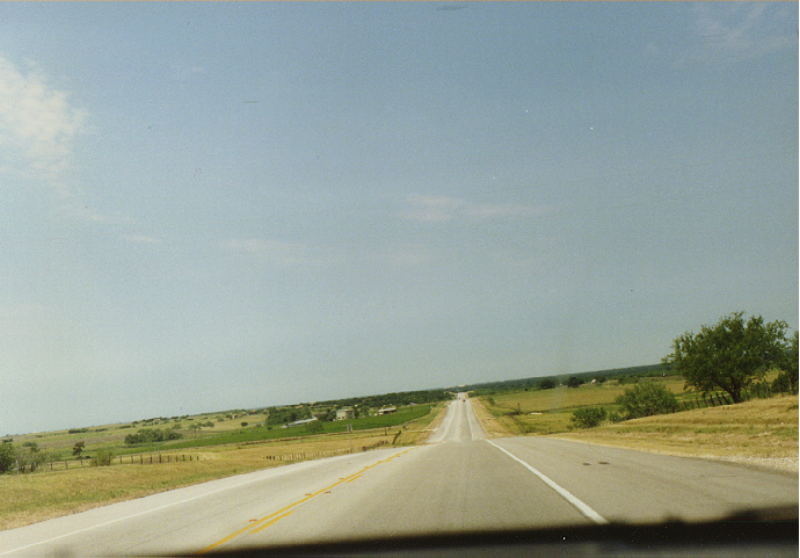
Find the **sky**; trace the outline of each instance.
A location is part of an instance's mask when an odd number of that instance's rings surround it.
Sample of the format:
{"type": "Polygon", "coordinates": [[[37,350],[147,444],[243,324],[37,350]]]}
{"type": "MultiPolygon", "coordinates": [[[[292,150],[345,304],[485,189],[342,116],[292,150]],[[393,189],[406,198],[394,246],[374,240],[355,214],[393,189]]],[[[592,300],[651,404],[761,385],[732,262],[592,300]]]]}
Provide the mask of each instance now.
{"type": "Polygon", "coordinates": [[[657,363],[669,352],[673,338],[739,310],[798,326],[798,4],[412,3],[84,3],[3,3],[0,12],[0,433],[19,433],[140,419],[657,363]]]}

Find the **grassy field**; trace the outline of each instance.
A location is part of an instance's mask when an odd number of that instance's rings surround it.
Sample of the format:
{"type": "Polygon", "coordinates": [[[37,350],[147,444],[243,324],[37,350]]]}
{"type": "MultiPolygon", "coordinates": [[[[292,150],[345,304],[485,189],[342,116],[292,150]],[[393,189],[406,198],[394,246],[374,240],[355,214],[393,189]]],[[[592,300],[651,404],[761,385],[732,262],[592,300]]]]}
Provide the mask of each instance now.
{"type": "MultiPolygon", "coordinates": [[[[115,455],[128,455],[249,442],[307,435],[309,430],[304,426],[285,428],[264,426],[265,415],[261,413],[239,415],[232,419],[226,418],[225,413],[210,413],[177,420],[158,420],[147,424],[140,422],[134,425],[130,423],[113,424],[75,430],[84,430],[71,433],[67,430],[12,436],[16,445],[21,445],[27,442],[34,442],[55,461],[73,460],[72,449],[76,442],[85,441],[86,455],[92,455],[99,449],[111,450],[115,455]],[[171,429],[177,426],[176,431],[183,435],[182,439],[173,441],[128,445],[124,444],[124,437],[142,428],[161,429],[171,429]],[[198,431],[192,430],[190,425],[213,423],[214,427],[204,427],[198,431]]],[[[346,432],[349,423],[354,430],[394,427],[427,415],[432,405],[400,407],[396,413],[379,416],[373,416],[344,421],[322,423],[324,433],[346,432]]]]}
{"type": "Polygon", "coordinates": [[[765,399],[757,399],[742,403],[647,417],[558,435],[563,438],[680,455],[724,457],[733,460],[774,466],[797,471],[798,451],[798,397],[794,395],[786,395],[765,399]]]}
{"type": "MultiPolygon", "coordinates": [[[[615,399],[631,386],[630,384],[619,384],[615,379],[601,384],[584,384],[576,388],[561,386],[547,390],[514,391],[479,398],[488,411],[495,417],[497,424],[494,428],[506,430],[510,434],[551,434],[570,430],[572,412],[579,407],[594,405],[601,405],[610,410],[616,410],[615,399]]],[[[661,382],[671,391],[684,397],[683,392],[684,380],[676,375],[662,378],[641,378],[642,382],[661,382]]]]}
{"type": "MultiPolygon", "coordinates": [[[[563,386],[548,390],[514,391],[479,398],[478,415],[490,435],[541,434],[635,449],[680,455],[709,456],[754,463],[797,472],[798,450],[798,397],[789,395],[753,400],[741,404],[718,406],[613,423],[590,429],[572,430],[571,418],[573,410],[585,406],[602,406],[611,411],[618,410],[614,400],[631,386],[612,381],[601,384],[585,384],[577,388],[563,386]]],[[[641,382],[661,382],[683,402],[699,397],[697,393],[683,391],[683,378],[678,377],[640,378],[641,382]]]]}
{"type": "Polygon", "coordinates": [[[36,443],[41,450],[49,452],[57,459],[67,459],[72,457],[72,448],[76,442],[84,441],[88,453],[101,449],[112,449],[116,454],[125,450],[124,437],[144,428],[167,429],[175,429],[187,439],[196,440],[261,428],[257,425],[263,425],[266,417],[263,413],[243,413],[236,415],[224,412],[222,413],[210,413],[175,419],[153,419],[146,421],[137,421],[133,423],[118,423],[82,428],[67,429],[55,431],[20,435],[5,435],[5,439],[12,438],[15,444],[20,445],[30,441],[36,443]],[[213,423],[212,427],[204,427],[197,432],[191,429],[192,424],[213,423]],[[242,427],[243,422],[247,423],[247,427],[242,427]]]}
{"type": "MultiPolygon", "coordinates": [[[[360,451],[373,448],[416,443],[427,437],[432,422],[440,418],[445,404],[410,407],[413,412],[400,411],[395,414],[364,419],[361,425],[372,425],[371,429],[362,428],[351,433],[329,433],[290,439],[243,440],[225,445],[209,445],[174,451],[176,455],[187,453],[200,458],[196,461],[147,464],[118,464],[116,459],[113,465],[106,467],[73,466],[68,470],[0,475],[0,529],[7,529],[107,504],[209,480],[307,459],[360,451]]],[[[276,429],[285,435],[291,429],[276,429]]],[[[163,451],[162,458],[173,454],[163,451]]]]}

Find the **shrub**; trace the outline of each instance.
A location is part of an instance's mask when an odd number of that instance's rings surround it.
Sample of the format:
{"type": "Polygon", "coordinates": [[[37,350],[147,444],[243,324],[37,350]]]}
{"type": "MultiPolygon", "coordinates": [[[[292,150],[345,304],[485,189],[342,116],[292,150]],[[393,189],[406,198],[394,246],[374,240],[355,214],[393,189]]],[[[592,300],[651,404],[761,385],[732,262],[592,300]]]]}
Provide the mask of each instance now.
{"type": "Polygon", "coordinates": [[[4,440],[0,445],[0,473],[10,471],[14,465],[16,454],[13,444],[4,440]]]}
{"type": "Polygon", "coordinates": [[[583,380],[577,377],[573,376],[569,378],[567,382],[567,386],[572,388],[576,388],[583,384],[584,382],[583,380]]]}
{"type": "Polygon", "coordinates": [[[575,410],[572,415],[571,421],[576,428],[590,428],[598,426],[606,417],[608,415],[604,407],[583,407],[575,410]]]}
{"type": "Polygon", "coordinates": [[[613,412],[609,413],[607,417],[610,421],[615,423],[620,422],[624,420],[624,417],[614,410],[613,412]]]}
{"type": "Polygon", "coordinates": [[[110,466],[113,456],[113,452],[108,449],[98,449],[94,458],[93,459],[93,466],[110,466]]]}
{"type": "Polygon", "coordinates": [[[619,396],[616,401],[629,418],[634,418],[675,412],[679,409],[679,405],[673,393],[666,389],[663,384],[651,382],[637,384],[626,390],[623,395],[619,396]]]}
{"type": "Polygon", "coordinates": [[[797,393],[797,378],[795,378],[788,372],[782,371],[771,384],[771,390],[775,393],[797,393]]]}
{"type": "Polygon", "coordinates": [[[173,440],[182,438],[182,434],[172,429],[141,429],[135,434],[128,434],[124,440],[125,444],[130,445],[141,443],[146,443],[159,442],[169,440],[173,440]]]}
{"type": "Polygon", "coordinates": [[[554,379],[550,378],[546,378],[546,379],[541,380],[538,385],[539,389],[543,390],[548,389],[552,389],[556,387],[556,383],[554,379]]]}

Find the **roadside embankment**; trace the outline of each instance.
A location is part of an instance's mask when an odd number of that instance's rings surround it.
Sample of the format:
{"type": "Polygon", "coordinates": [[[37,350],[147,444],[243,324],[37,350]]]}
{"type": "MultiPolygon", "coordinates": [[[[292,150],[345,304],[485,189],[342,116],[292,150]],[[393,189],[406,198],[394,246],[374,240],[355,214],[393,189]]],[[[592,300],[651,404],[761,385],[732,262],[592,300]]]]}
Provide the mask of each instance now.
{"type": "Polygon", "coordinates": [[[763,399],[757,399],[742,403],[647,417],[583,430],[577,430],[552,436],[565,439],[674,455],[712,458],[792,472],[798,472],[798,395],[786,395],[763,399]]]}

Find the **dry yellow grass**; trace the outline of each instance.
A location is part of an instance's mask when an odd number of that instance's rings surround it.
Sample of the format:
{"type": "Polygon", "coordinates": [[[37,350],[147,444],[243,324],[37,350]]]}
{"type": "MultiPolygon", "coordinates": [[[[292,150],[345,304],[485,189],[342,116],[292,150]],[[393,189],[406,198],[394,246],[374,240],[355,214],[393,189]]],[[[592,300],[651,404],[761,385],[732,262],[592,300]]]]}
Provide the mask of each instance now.
{"type": "Polygon", "coordinates": [[[359,431],[355,433],[306,437],[296,440],[275,440],[259,444],[236,446],[220,446],[180,452],[200,456],[199,461],[147,465],[129,464],[95,467],[74,468],[67,471],[40,472],[32,474],[0,475],[0,529],[7,529],[116,502],[218,478],[284,464],[283,460],[269,460],[266,456],[293,456],[299,459],[355,451],[381,443],[390,443],[392,436],[387,437],[382,429],[370,431],[359,431]]]}
{"type": "Polygon", "coordinates": [[[764,399],[759,399],[737,404],[648,417],[557,435],[562,438],[678,455],[716,457],[771,466],[797,471],[798,453],[798,398],[795,394],[764,399]]]}
{"type": "MultiPolygon", "coordinates": [[[[546,390],[514,391],[479,397],[481,401],[502,428],[515,435],[536,434],[551,434],[569,431],[572,427],[572,412],[577,408],[595,405],[602,405],[609,409],[616,408],[615,399],[633,386],[629,384],[620,385],[615,379],[601,384],[584,384],[576,388],[562,386],[546,390]]],[[[640,382],[658,382],[674,393],[679,394],[683,392],[684,382],[682,378],[676,376],[664,377],[642,378],[640,382]]]]}
{"type": "Polygon", "coordinates": [[[517,433],[517,430],[507,423],[509,419],[506,417],[497,417],[492,415],[486,408],[483,402],[480,398],[473,398],[471,401],[477,418],[489,438],[493,438],[513,435],[517,433]]]}
{"type": "Polygon", "coordinates": [[[424,443],[430,435],[442,421],[447,409],[447,403],[437,403],[427,415],[409,422],[404,427],[401,434],[394,443],[397,445],[412,445],[424,443]]]}

